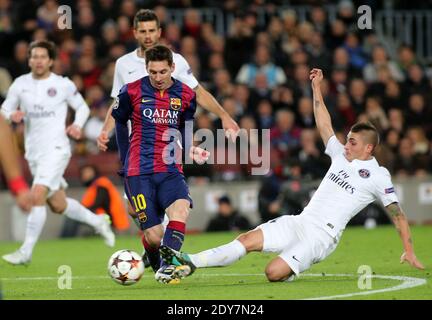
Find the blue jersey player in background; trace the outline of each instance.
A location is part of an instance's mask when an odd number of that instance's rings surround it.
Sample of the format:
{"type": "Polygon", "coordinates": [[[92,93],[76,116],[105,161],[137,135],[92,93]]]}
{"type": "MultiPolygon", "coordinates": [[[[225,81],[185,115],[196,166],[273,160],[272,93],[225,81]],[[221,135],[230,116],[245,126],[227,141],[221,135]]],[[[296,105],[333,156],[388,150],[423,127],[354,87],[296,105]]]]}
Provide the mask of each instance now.
{"type": "MultiPolygon", "coordinates": [[[[184,177],[181,162],[182,152],[186,144],[184,131],[186,122],[193,121],[196,105],[196,96],[194,91],[183,83],[170,77],[175,68],[171,50],[162,44],[148,49],[145,53],[146,67],[149,75],[122,87],[112,113],[116,123],[116,134],[122,164],[125,188],[129,201],[135,210],[136,216],[148,244],[145,248],[155,275],[155,279],[162,283],[178,283],[182,271],[181,267],[166,264],[160,259],[159,248],[161,244],[178,251],[183,243],[186,223],[192,203],[187,184],[184,177]],[[162,224],[165,211],[170,218],[165,233],[162,224]],[[128,119],[132,124],[132,131],[129,138],[127,126],[128,119]]],[[[193,159],[199,160],[208,159],[209,153],[198,148],[191,147],[193,159]]]]}

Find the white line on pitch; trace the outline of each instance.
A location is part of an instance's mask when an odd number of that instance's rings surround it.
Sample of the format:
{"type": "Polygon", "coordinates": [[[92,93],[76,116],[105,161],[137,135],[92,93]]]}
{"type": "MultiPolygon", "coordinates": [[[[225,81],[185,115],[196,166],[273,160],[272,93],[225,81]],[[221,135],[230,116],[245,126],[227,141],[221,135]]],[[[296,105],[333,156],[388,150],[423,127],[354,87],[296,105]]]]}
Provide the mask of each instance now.
{"type": "MultiPolygon", "coordinates": [[[[316,297],[312,298],[307,298],[304,300],[325,300],[341,298],[345,298],[362,295],[368,295],[401,290],[420,286],[426,284],[426,279],[412,277],[398,276],[375,275],[371,275],[370,278],[386,279],[390,280],[403,281],[401,284],[387,288],[374,290],[370,290],[337,295],[316,297]]],[[[58,277],[19,277],[17,278],[0,278],[0,281],[30,281],[53,280],[58,280],[58,277]]],[[[233,274],[198,274],[197,277],[224,277],[259,276],[265,276],[261,273],[253,274],[231,273],[233,274]]],[[[321,274],[301,274],[301,277],[357,277],[357,275],[351,274],[325,274],[324,276],[321,274]]],[[[80,280],[109,278],[108,274],[107,276],[77,276],[71,278],[73,279],[80,280]]],[[[145,275],[142,277],[148,278],[153,277],[153,275],[145,275]]]]}

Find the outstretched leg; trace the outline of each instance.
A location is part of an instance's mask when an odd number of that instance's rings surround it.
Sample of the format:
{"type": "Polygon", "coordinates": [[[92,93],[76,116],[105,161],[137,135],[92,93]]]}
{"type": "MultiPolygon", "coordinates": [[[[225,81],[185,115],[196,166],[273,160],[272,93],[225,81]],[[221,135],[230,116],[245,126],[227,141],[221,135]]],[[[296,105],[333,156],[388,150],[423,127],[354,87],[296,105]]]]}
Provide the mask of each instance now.
{"type": "Polygon", "coordinates": [[[187,254],[172,250],[166,247],[161,247],[161,253],[163,258],[167,263],[177,265],[185,265],[189,266],[191,270],[187,270],[183,273],[185,277],[193,273],[196,268],[227,266],[237,261],[250,252],[255,251],[261,251],[263,246],[263,234],[260,229],[256,229],[243,234],[242,234],[236,239],[229,243],[218,247],[203,251],[196,254],[187,254]]]}
{"type": "Polygon", "coordinates": [[[38,240],[46,220],[47,212],[45,204],[46,204],[46,197],[48,193],[48,188],[43,185],[35,184],[32,188],[31,193],[33,205],[27,220],[25,239],[20,249],[13,253],[5,255],[1,258],[10,263],[16,265],[21,264],[26,264],[30,263],[34,247],[38,240]]]}
{"type": "Polygon", "coordinates": [[[85,223],[95,228],[96,232],[100,234],[104,238],[106,246],[113,247],[115,243],[115,236],[111,229],[109,221],[106,214],[100,215],[95,214],[86,208],[76,200],[71,198],[67,198],[65,191],[61,188],[48,198],[48,204],[54,213],[64,214],[68,217],[74,220],[85,223]]]}

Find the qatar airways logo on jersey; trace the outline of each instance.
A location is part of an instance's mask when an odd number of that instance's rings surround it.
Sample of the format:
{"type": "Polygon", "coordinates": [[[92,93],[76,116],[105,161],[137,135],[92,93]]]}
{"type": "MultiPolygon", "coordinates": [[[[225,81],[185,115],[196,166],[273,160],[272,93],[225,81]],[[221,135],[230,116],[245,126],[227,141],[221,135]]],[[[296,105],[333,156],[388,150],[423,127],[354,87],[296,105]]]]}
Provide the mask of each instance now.
{"type": "Polygon", "coordinates": [[[148,118],[152,123],[159,124],[177,124],[178,122],[178,111],[166,109],[155,109],[145,108],[142,112],[144,117],[148,118]]]}
{"type": "Polygon", "coordinates": [[[350,183],[344,179],[349,179],[349,175],[343,170],[341,170],[336,174],[330,171],[330,174],[326,177],[338,185],[343,189],[347,191],[348,193],[353,194],[356,188],[349,184],[350,183]]]}

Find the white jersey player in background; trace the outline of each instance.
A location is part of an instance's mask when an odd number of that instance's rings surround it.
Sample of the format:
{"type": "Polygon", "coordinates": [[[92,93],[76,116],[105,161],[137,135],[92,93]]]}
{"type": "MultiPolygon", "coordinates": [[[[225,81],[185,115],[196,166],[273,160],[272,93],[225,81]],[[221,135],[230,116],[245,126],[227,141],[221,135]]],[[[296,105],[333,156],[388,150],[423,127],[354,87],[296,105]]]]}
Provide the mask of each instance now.
{"type": "Polygon", "coordinates": [[[283,281],[308,269],[311,265],[324,259],[334,251],[349,220],[365,207],[377,199],[381,201],[391,216],[402,240],[404,251],[401,257],[401,262],[407,261],[410,265],[419,269],[425,269],[415,255],[407,219],[399,205],[388,170],[380,166],[372,155],[379,139],[376,129],[368,123],[357,123],[350,129],[345,146],[340,143],[334,134],[330,116],[323,101],[320,86],[323,77],[321,69],[313,69],[309,75],[312,82],[314,105],[314,113],[318,129],[326,147],[326,154],[331,157],[332,163],[325,177],[303,212],[297,216],[283,216],[260,225],[255,229],[239,236],[236,240],[222,246],[195,254],[180,253],[166,247],[161,248],[162,257],[169,263],[178,264],[174,276],[180,278],[189,275],[197,268],[223,266],[230,265],[251,251],[276,252],[280,254],[267,265],[265,272],[269,281],[283,281]]]}
{"type": "Polygon", "coordinates": [[[31,44],[29,50],[29,64],[31,72],[17,78],[12,84],[8,91],[6,99],[2,105],[1,111],[6,118],[17,123],[24,121],[25,127],[25,157],[28,162],[33,178],[31,194],[32,198],[32,207],[27,220],[25,239],[23,244],[16,252],[4,255],[3,259],[12,264],[26,264],[31,261],[33,249],[39,237],[45,222],[47,213],[46,203],[54,213],[64,214],[72,219],[89,224],[104,237],[105,243],[109,246],[114,246],[115,238],[106,215],[96,215],[81,205],[78,201],[66,197],[65,189],[67,185],[63,175],[71,157],[71,148],[68,136],[78,140],[81,136],[82,128],[89,115],[89,109],[73,82],[67,78],[55,74],[50,71],[55,58],[55,45],[48,41],[38,41],[31,44]],[[75,118],[73,123],[66,128],[66,120],[68,104],[75,110],[75,118]]]}

